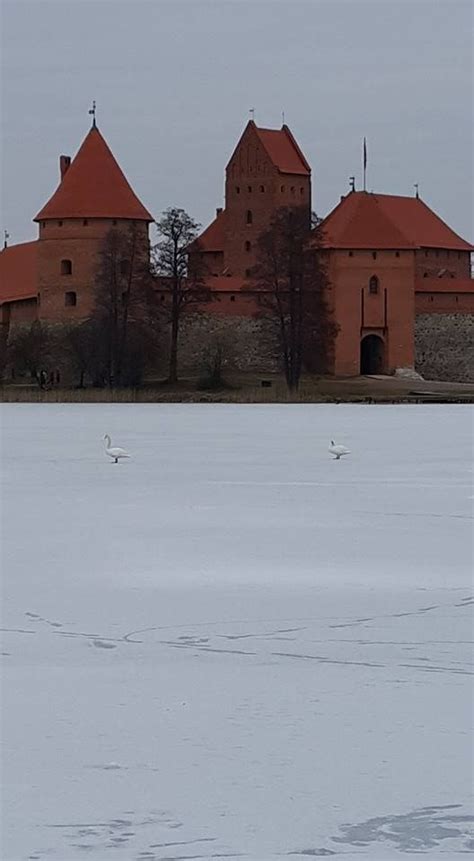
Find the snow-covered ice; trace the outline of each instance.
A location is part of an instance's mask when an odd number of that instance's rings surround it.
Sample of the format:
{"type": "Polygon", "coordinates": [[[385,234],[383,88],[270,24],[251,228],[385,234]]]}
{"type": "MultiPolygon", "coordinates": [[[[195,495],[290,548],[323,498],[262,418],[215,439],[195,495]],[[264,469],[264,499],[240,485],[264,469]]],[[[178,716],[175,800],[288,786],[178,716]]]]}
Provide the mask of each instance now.
{"type": "Polygon", "coordinates": [[[245,405],[3,405],[1,409],[2,455],[2,858],[6,861],[74,861],[242,858],[247,861],[331,856],[340,859],[459,858],[474,849],[472,798],[472,410],[469,406],[245,405]],[[131,460],[115,464],[104,456],[102,437],[107,432],[131,453],[131,460]],[[327,452],[332,438],[352,449],[350,457],[335,462],[327,452]]]}

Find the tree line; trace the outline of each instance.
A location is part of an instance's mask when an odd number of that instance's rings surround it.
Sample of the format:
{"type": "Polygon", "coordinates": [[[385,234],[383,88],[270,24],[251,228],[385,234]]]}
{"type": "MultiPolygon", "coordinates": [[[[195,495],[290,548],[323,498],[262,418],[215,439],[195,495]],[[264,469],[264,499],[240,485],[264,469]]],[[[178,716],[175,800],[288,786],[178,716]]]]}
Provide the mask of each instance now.
{"type": "MultiPolygon", "coordinates": [[[[183,315],[189,311],[200,312],[213,296],[205,272],[193,254],[193,267],[188,267],[188,249],[197,240],[200,227],[183,209],[169,208],[156,224],[158,241],[150,247],[144,233],[134,224],[127,229],[113,229],[105,236],[99,253],[93,288],[93,310],[88,318],[70,327],[55,330],[36,321],[28,328],[18,329],[9,346],[1,345],[6,361],[20,370],[28,371],[41,385],[48,385],[48,374],[44,379],[44,367],[55,358],[65,359],[77,376],[77,384],[83,387],[88,379],[93,385],[107,387],[140,386],[147,370],[166,354],[168,366],[167,382],[174,385],[178,380],[180,332],[183,315]]],[[[286,208],[278,211],[257,242],[256,262],[243,288],[255,296],[260,316],[273,319],[278,327],[281,363],[289,390],[294,392],[298,387],[303,370],[319,373],[326,371],[336,333],[327,302],[328,281],[320,226],[316,222],[309,231],[307,211],[302,208],[286,208]]],[[[216,344],[213,355],[207,357],[208,376],[216,386],[222,382],[223,344],[216,344]]]]}

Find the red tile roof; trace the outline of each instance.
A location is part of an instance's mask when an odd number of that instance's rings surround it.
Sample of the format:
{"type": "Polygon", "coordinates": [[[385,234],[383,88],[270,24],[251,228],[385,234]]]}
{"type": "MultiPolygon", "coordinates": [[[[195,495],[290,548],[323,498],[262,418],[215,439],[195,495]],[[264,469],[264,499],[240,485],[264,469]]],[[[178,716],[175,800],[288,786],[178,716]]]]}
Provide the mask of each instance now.
{"type": "Polygon", "coordinates": [[[38,289],[37,282],[37,258],[38,240],[7,247],[0,252],[0,303],[36,297],[38,289]]]}
{"type": "Polygon", "coordinates": [[[405,249],[427,247],[469,251],[474,250],[473,246],[454,233],[420,198],[375,194],[364,192],[352,192],[343,198],[331,213],[323,220],[324,243],[328,248],[367,249],[405,249]]]}
{"type": "Polygon", "coordinates": [[[196,241],[190,246],[189,250],[192,251],[201,250],[199,251],[216,252],[223,251],[224,247],[225,233],[225,211],[222,210],[204,231],[200,235],[196,241]]]}
{"type": "Polygon", "coordinates": [[[254,124],[255,131],[273,163],[277,168],[280,173],[288,174],[309,175],[311,171],[310,167],[291,132],[289,128],[284,124],[280,130],[259,128],[254,124]]]}
{"type": "Polygon", "coordinates": [[[142,204],[133,191],[107,144],[97,127],[92,126],[54,194],[36,216],[35,221],[57,218],[89,217],[127,219],[146,221],[153,221],[152,217],[142,204]]]}

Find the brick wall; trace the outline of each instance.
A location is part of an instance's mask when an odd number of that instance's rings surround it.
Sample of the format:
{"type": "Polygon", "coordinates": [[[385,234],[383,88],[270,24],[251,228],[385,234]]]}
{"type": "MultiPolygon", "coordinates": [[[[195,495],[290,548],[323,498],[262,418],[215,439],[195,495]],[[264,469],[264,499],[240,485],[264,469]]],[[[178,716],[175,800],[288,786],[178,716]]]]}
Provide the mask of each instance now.
{"type": "Polygon", "coordinates": [[[331,285],[328,295],[328,303],[335,319],[340,326],[335,345],[334,374],[344,376],[357,376],[360,369],[360,344],[363,337],[373,334],[381,338],[384,344],[383,372],[389,373],[399,367],[412,367],[414,360],[413,346],[414,296],[414,256],[412,251],[377,251],[375,258],[371,251],[336,250],[329,253],[328,273],[331,285]],[[378,280],[377,292],[372,293],[370,289],[370,279],[375,276],[378,280]]]}
{"type": "Polygon", "coordinates": [[[422,248],[416,251],[415,258],[416,277],[438,277],[440,270],[446,270],[451,273],[457,278],[470,278],[470,260],[471,254],[467,251],[459,251],[444,249],[422,248]]]}
{"type": "MultiPolygon", "coordinates": [[[[112,229],[128,230],[131,223],[125,220],[114,221],[110,219],[65,219],[61,221],[53,220],[41,223],[38,247],[38,283],[39,303],[38,310],[39,318],[51,322],[72,323],[88,317],[93,308],[94,279],[99,261],[99,254],[106,234],[112,229]],[[71,261],[71,273],[62,262],[71,261]],[[74,294],[76,304],[72,304],[74,297],[70,294],[74,294]]],[[[146,222],[137,222],[143,241],[147,241],[148,232],[146,222]]]]}
{"type": "Polygon", "coordinates": [[[311,184],[309,176],[286,174],[281,174],[271,161],[254,128],[248,126],[226,170],[225,205],[226,220],[225,227],[224,266],[233,275],[245,277],[247,272],[256,262],[256,246],[259,235],[267,229],[272,217],[280,208],[297,205],[306,207],[308,212],[308,226],[311,207],[311,184]]]}

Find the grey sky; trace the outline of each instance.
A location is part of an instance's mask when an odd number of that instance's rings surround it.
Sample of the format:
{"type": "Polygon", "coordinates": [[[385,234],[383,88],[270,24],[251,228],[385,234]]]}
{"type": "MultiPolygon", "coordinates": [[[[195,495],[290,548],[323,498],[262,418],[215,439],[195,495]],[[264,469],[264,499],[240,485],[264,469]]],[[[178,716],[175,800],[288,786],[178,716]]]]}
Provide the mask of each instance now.
{"type": "Polygon", "coordinates": [[[137,194],[156,217],[167,206],[181,206],[206,224],[222,201],[224,166],[254,106],[258,125],[279,127],[282,111],[313,168],[314,209],[325,216],[348,189],[348,177],[355,173],[360,188],[362,137],[368,136],[368,190],[412,195],[414,182],[419,182],[422,197],[463,236],[473,238],[472,87],[472,3],[468,0],[320,0],[46,0],[2,0],[2,214],[0,229],[9,229],[12,243],[36,237],[32,218],[57,186],[59,153],[74,155],[89,127],[88,109],[93,98],[98,102],[98,124],[137,194]]]}

